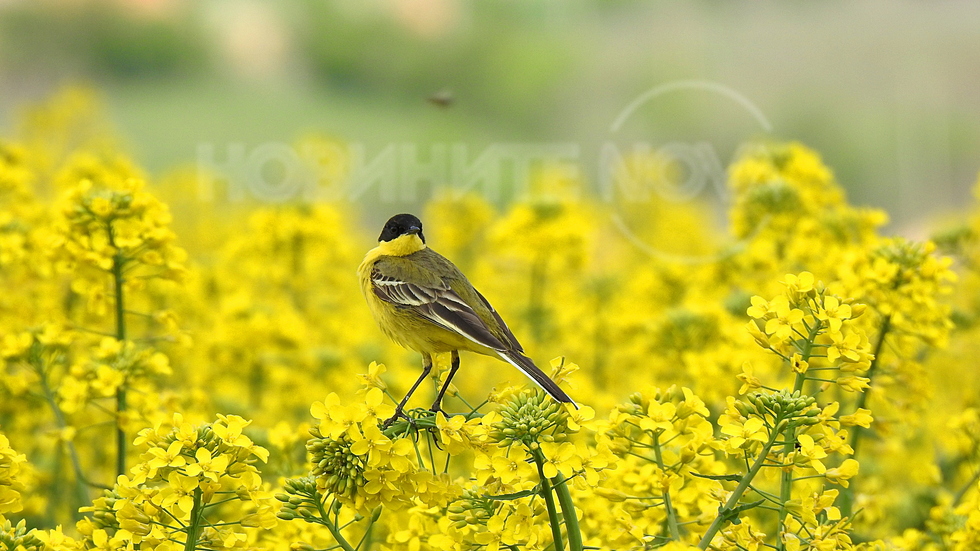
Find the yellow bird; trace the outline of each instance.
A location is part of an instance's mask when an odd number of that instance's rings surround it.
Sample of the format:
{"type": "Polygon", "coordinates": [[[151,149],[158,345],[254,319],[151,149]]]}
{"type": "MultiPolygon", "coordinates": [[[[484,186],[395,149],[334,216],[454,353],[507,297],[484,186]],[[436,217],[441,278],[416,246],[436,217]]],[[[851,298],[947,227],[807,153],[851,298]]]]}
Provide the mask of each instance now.
{"type": "Polygon", "coordinates": [[[399,415],[411,395],[432,370],[432,354],[451,352],[451,369],[431,409],[439,412],[442,399],[460,364],[459,351],[466,350],[502,359],[520,370],[557,401],[575,404],[571,398],[524,354],[523,348],[499,315],[452,262],[426,246],[421,221],[411,214],[399,214],[389,219],[380,234],[378,246],[367,253],[358,270],[362,291],[374,317],[383,332],[397,344],[421,353],[423,361],[423,372],[397,407],[391,421],[399,415]]]}

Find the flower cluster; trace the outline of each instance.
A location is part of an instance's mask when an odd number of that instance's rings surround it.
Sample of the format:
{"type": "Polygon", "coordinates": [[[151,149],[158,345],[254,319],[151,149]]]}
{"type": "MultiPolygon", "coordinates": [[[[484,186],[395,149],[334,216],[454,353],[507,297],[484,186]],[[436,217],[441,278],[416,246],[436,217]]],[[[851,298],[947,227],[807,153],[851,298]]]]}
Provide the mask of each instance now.
{"type": "Polygon", "coordinates": [[[90,401],[97,398],[115,396],[120,387],[139,386],[144,379],[169,375],[172,373],[168,357],[164,354],[151,348],[139,346],[131,341],[120,341],[111,337],[104,337],[86,361],[71,366],[68,375],[59,389],[59,396],[63,411],[70,414],[77,411],[90,401]]]}
{"type": "MultiPolygon", "coordinates": [[[[229,201],[192,169],[150,179],[122,152],[103,122],[95,95],[74,89],[26,112],[13,136],[0,138],[0,285],[0,391],[0,548],[62,551],[142,549],[400,550],[601,549],[840,551],[974,549],[980,541],[979,375],[970,359],[980,353],[980,215],[972,214],[957,230],[926,243],[880,236],[884,213],[854,207],[817,153],[798,143],[745,146],[729,169],[730,207],[728,227],[705,225],[712,208],[678,198],[679,167],[640,152],[615,165],[609,196],[590,198],[588,176],[551,166],[532,171],[504,207],[476,194],[440,190],[424,210],[428,244],[457,263],[508,323],[541,368],[550,354],[550,376],[576,399],[580,409],[556,403],[515,370],[492,358],[466,354],[438,413],[425,410],[449,370],[449,354],[436,354],[433,373],[396,418],[393,407],[419,374],[418,355],[386,341],[373,322],[352,274],[376,238],[375,219],[330,196],[311,204],[256,204],[234,194],[240,183],[228,181],[229,201]]],[[[336,139],[309,138],[303,146],[320,147],[318,173],[338,186],[351,167],[336,139]]]]}
{"type": "Polygon", "coordinates": [[[21,493],[24,489],[24,485],[20,477],[21,466],[26,462],[26,458],[23,454],[19,454],[10,447],[9,441],[4,435],[0,433],[0,517],[5,513],[16,512],[22,510],[21,493]]]}
{"type": "MultiPolygon", "coordinates": [[[[171,216],[166,206],[144,190],[145,183],[127,170],[111,164],[106,165],[95,159],[80,158],[75,166],[69,166],[63,178],[76,183],[64,193],[61,217],[54,222],[57,231],[52,244],[62,262],[70,269],[77,263],[106,273],[116,269],[131,272],[138,270],[164,279],[179,280],[184,272],[185,253],[173,243],[176,237],[169,227],[171,216]]],[[[132,280],[129,285],[138,286],[138,280],[132,280]]]]}
{"type": "MultiPolygon", "coordinates": [[[[853,321],[864,313],[866,305],[854,304],[852,299],[842,299],[825,286],[817,282],[811,273],[803,272],[798,275],[789,274],[784,279],[785,292],[768,301],[758,296],[752,297],[747,313],[753,320],[746,326],[757,344],[786,361],[799,382],[808,379],[827,382],[814,373],[829,371],[839,371],[841,375],[832,380],[843,390],[854,392],[867,388],[869,379],[860,375],[869,369],[873,358],[866,334],[853,321]]],[[[747,389],[758,385],[750,373],[744,373],[739,377],[747,389]]]]}
{"type": "Polygon", "coordinates": [[[232,548],[245,548],[248,544],[247,534],[233,529],[236,525],[270,529],[276,526],[274,500],[263,484],[255,463],[268,460],[268,452],[243,433],[249,422],[235,415],[219,415],[216,422],[198,426],[191,425],[176,413],[172,423],[141,431],[135,443],[145,449],[129,476],[120,476],[115,486],[83,511],[91,514],[77,523],[77,528],[87,541],[101,549],[125,549],[135,545],[148,546],[155,549],[172,549],[175,545],[232,548]],[[210,519],[217,514],[221,515],[221,521],[210,519]],[[234,514],[236,521],[227,520],[234,514]]]}

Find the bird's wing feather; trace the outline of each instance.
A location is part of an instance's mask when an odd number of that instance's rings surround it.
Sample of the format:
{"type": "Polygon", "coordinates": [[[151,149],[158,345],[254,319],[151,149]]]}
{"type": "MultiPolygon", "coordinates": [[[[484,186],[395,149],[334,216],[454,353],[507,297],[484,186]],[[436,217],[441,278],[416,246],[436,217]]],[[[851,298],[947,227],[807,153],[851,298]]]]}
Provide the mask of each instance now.
{"type": "Polygon", "coordinates": [[[379,262],[372,269],[371,280],[374,293],[379,299],[397,306],[411,309],[426,319],[448,330],[455,332],[476,343],[498,351],[507,350],[507,346],[493,334],[474,309],[442,279],[427,281],[407,281],[417,279],[410,276],[383,263],[379,262]]]}
{"type": "Polygon", "coordinates": [[[494,317],[502,333],[504,338],[511,349],[521,353],[523,353],[524,349],[515,336],[497,312],[485,297],[479,291],[474,288],[474,290],[482,302],[490,311],[494,317]]]}

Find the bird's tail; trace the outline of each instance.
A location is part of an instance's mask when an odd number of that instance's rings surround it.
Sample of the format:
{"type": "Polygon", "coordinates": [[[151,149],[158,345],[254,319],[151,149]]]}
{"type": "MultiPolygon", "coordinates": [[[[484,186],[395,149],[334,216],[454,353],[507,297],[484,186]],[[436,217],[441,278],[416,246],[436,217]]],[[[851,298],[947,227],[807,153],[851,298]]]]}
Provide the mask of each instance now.
{"type": "Polygon", "coordinates": [[[563,391],[551,378],[537,367],[531,359],[515,351],[500,351],[498,353],[502,359],[513,365],[536,383],[543,390],[558,402],[566,403],[570,403],[577,409],[579,408],[569,395],[563,391]]]}

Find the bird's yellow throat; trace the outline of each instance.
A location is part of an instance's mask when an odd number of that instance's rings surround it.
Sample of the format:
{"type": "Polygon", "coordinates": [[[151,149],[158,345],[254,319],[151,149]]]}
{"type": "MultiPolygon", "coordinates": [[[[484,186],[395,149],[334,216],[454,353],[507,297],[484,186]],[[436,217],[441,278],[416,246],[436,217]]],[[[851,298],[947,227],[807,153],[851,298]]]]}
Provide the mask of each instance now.
{"type": "Polygon", "coordinates": [[[426,246],[417,234],[406,234],[389,241],[380,242],[376,249],[379,256],[404,256],[412,254],[426,248],[426,246]]]}

